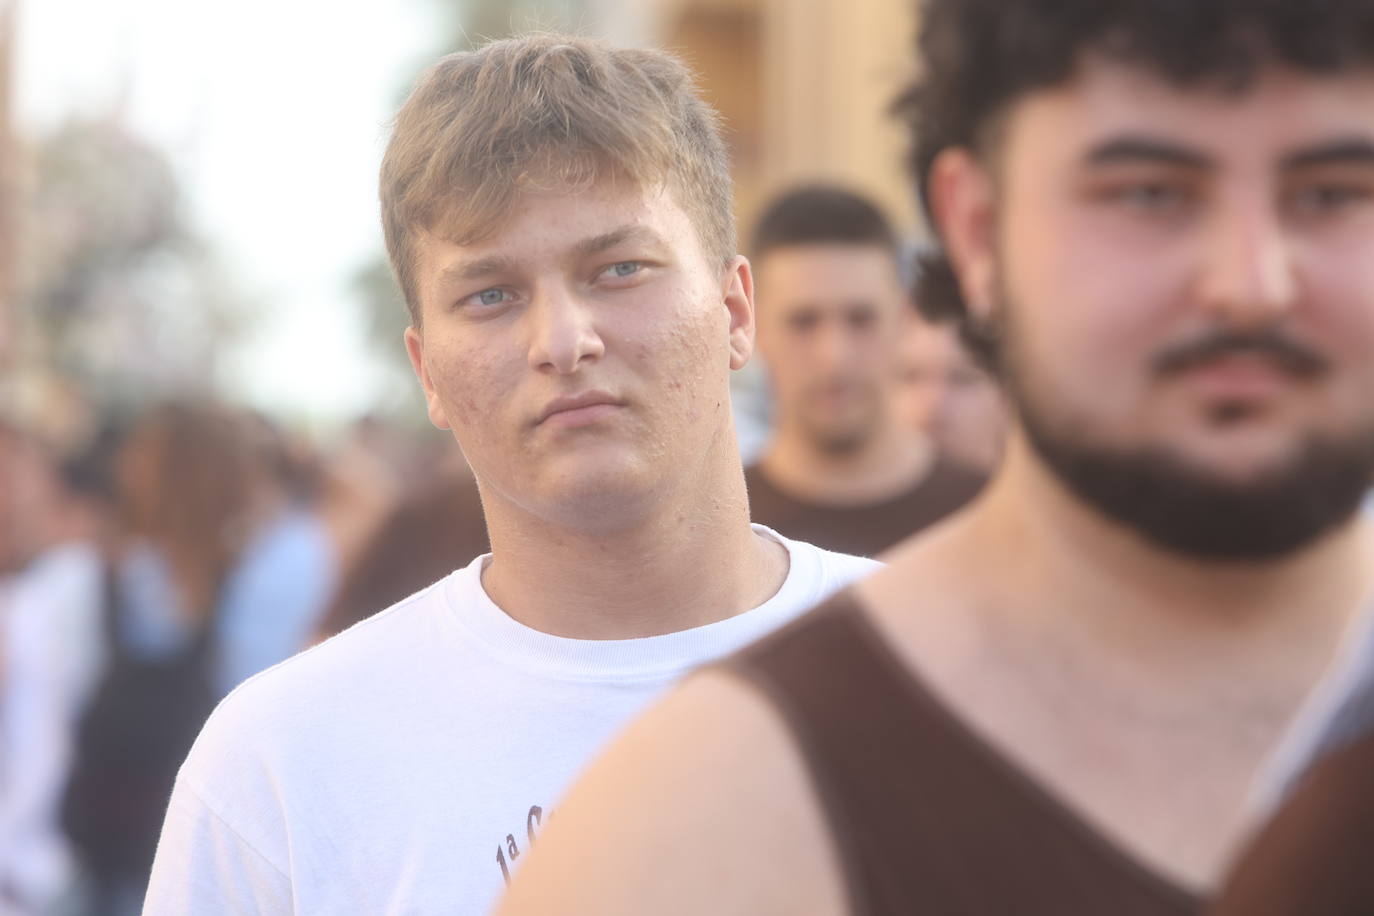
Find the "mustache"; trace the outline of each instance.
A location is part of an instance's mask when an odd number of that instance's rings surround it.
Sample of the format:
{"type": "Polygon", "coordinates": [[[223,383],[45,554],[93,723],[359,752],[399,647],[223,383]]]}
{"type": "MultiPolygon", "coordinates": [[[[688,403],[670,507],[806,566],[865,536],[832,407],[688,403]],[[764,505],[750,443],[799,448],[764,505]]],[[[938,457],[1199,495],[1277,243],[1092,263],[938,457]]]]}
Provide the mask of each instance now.
{"type": "Polygon", "coordinates": [[[1321,353],[1274,330],[1263,330],[1252,332],[1228,331],[1214,333],[1200,339],[1173,347],[1159,354],[1154,361],[1154,370],[1164,376],[1191,369],[1222,357],[1243,355],[1265,357],[1293,376],[1308,378],[1324,374],[1331,364],[1321,353]]]}
{"type": "Polygon", "coordinates": [[[805,389],[806,395],[812,397],[837,393],[853,393],[866,391],[874,387],[871,383],[845,376],[811,380],[805,389]]]}

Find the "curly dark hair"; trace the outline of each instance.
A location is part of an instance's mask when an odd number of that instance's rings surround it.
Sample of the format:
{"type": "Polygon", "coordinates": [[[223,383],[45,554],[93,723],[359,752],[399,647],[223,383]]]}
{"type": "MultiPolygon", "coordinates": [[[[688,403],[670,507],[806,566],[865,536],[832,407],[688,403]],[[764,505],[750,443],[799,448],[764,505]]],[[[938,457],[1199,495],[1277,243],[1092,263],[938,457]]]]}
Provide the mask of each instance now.
{"type": "MultiPolygon", "coordinates": [[[[908,161],[930,223],[937,232],[926,187],[934,161],[944,149],[961,146],[986,154],[1000,116],[1020,95],[1069,81],[1086,50],[1150,68],[1179,86],[1209,84],[1239,92],[1248,86],[1263,65],[1274,60],[1310,73],[1331,73],[1374,63],[1374,0],[924,0],[917,49],[925,72],[898,98],[895,109],[912,131],[913,141],[908,161]]],[[[971,325],[949,262],[937,253],[923,258],[916,301],[935,320],[958,314],[965,338],[985,361],[995,359],[995,343],[984,330],[971,325]]]]}

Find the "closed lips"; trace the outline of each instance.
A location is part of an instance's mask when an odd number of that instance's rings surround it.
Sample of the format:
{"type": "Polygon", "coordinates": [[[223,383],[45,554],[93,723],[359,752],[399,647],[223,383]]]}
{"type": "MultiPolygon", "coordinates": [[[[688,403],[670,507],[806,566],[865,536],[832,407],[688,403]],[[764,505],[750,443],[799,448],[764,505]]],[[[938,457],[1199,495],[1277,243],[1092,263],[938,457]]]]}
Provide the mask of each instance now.
{"type": "Polygon", "coordinates": [[[550,402],[541,413],[537,422],[541,423],[556,414],[599,405],[623,406],[621,401],[603,392],[588,392],[577,395],[558,398],[550,402]]]}

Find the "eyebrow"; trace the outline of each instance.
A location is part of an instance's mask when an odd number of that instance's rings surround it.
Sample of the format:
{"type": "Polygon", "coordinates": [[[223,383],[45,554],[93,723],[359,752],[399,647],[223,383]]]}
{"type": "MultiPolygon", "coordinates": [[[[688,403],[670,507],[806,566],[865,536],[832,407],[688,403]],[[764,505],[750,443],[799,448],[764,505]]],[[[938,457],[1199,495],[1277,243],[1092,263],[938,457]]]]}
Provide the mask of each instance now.
{"type": "Polygon", "coordinates": [[[664,241],[658,233],[647,227],[637,224],[630,224],[578,242],[575,247],[576,253],[582,257],[601,253],[625,242],[639,242],[652,245],[663,245],[664,241]]]}
{"type": "Polygon", "coordinates": [[[1108,140],[1092,148],[1084,157],[1085,164],[1092,166],[1106,166],[1130,163],[1149,163],[1178,166],[1201,170],[1210,170],[1217,164],[1212,157],[1203,152],[1168,140],[1144,136],[1123,136],[1108,140]]]}
{"type": "MultiPolygon", "coordinates": [[[[1091,166],[1106,166],[1126,163],[1143,162],[1179,166],[1202,170],[1215,169],[1216,161],[1206,153],[1167,140],[1141,136],[1126,136],[1109,140],[1091,149],[1083,159],[1091,166]]],[[[1374,140],[1361,137],[1347,137],[1323,143],[1287,154],[1280,160],[1280,168],[1286,171],[1330,165],[1374,165],[1374,140]]]]}
{"type": "Polygon", "coordinates": [[[1281,160],[1281,167],[1285,170],[1291,170],[1332,165],[1374,165],[1374,141],[1361,137],[1350,137],[1332,141],[1288,154],[1281,160]]]}
{"type": "MultiPolygon", "coordinates": [[[[574,252],[579,258],[600,253],[626,242],[637,241],[661,247],[665,243],[660,235],[647,227],[640,225],[627,225],[577,242],[573,247],[574,252]]],[[[449,284],[475,281],[512,270],[516,264],[513,259],[505,255],[492,255],[454,264],[442,270],[438,278],[440,283],[449,284]]]]}
{"type": "Polygon", "coordinates": [[[440,272],[439,281],[445,284],[473,281],[509,270],[513,264],[511,259],[503,255],[493,255],[451,265],[440,272]]]}

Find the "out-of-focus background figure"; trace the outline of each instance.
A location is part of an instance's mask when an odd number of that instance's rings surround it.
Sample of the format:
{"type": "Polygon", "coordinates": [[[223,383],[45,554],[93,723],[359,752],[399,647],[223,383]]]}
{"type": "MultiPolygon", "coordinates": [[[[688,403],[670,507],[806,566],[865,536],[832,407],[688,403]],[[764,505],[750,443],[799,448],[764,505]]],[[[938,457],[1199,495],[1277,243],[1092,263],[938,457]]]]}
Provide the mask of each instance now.
{"type": "Polygon", "coordinates": [[[950,322],[937,322],[919,313],[913,314],[899,342],[897,413],[904,423],[927,434],[937,449],[972,468],[990,474],[1001,457],[1007,421],[1005,401],[996,379],[981,366],[960,338],[957,326],[950,322]]]}
{"type": "Polygon", "coordinates": [[[437,476],[409,492],[374,529],[337,590],[328,611],[317,630],[320,637],[332,636],[452,572],[455,557],[471,559],[490,550],[476,480],[456,451],[441,463],[437,476]]]}
{"type": "Polygon", "coordinates": [[[93,692],[76,725],[70,781],[62,805],[61,818],[85,871],[86,895],[96,912],[130,912],[139,904],[160,827],[159,804],[168,796],[176,770],[214,704],[242,680],[298,651],[316,627],[335,576],[332,550],[321,522],[303,501],[282,440],[263,419],[211,404],[171,403],[153,408],[134,423],[115,457],[117,531],[104,575],[97,629],[103,649],[93,692]]]}
{"type": "Polygon", "coordinates": [[[911,317],[904,284],[899,243],[885,216],[866,198],[840,187],[814,186],[792,190],[770,204],[760,218],[751,247],[757,290],[758,349],[770,379],[774,410],[772,439],[759,462],[745,469],[754,521],[832,549],[872,556],[954,511],[978,493],[984,479],[980,470],[965,467],[943,452],[921,424],[904,423],[898,412],[899,355],[911,317]]]}
{"type": "Polygon", "coordinates": [[[944,451],[989,474],[995,470],[1001,459],[1010,418],[1005,392],[995,374],[996,354],[985,339],[968,333],[961,318],[964,306],[958,279],[936,246],[917,246],[911,265],[911,294],[915,313],[900,346],[898,413],[909,423],[925,431],[944,451]]]}

